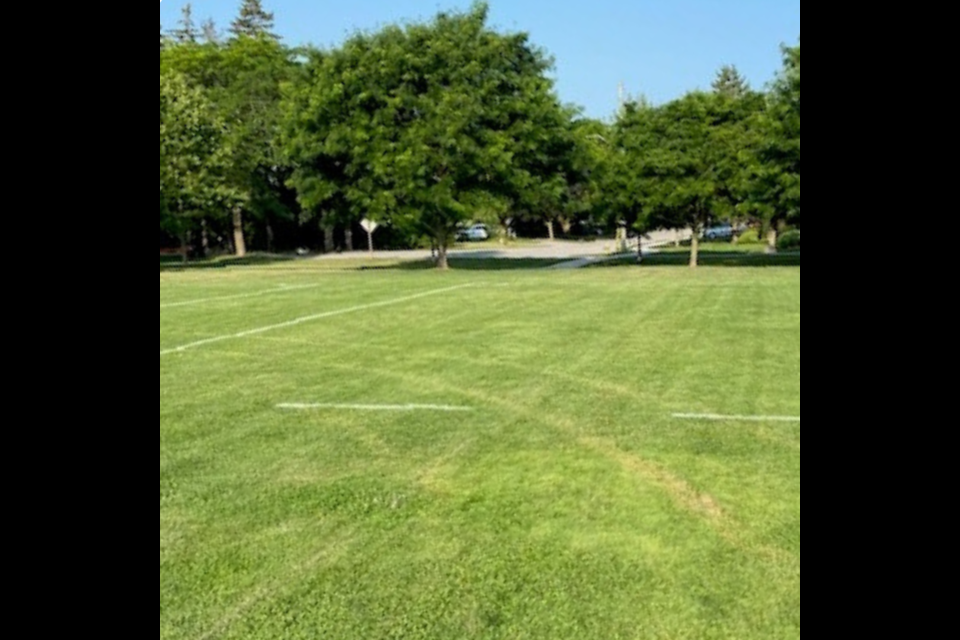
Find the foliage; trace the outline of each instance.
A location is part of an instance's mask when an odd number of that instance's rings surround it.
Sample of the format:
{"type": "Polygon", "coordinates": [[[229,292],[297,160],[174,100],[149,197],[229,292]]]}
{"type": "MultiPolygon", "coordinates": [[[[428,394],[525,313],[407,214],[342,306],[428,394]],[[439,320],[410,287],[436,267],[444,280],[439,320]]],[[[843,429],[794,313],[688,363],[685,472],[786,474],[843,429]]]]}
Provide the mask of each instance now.
{"type": "Polygon", "coordinates": [[[768,98],[768,103],[760,121],[763,134],[761,141],[753,155],[750,171],[748,199],[767,227],[775,230],[786,221],[799,226],[801,210],[801,50],[799,45],[795,48],[784,48],[784,68],[768,98]]]}
{"type": "Polygon", "coordinates": [[[801,232],[798,230],[793,230],[785,233],[780,236],[777,247],[779,251],[784,251],[799,250],[801,247],[801,232]]]}
{"type": "Polygon", "coordinates": [[[286,106],[287,122],[284,146],[293,170],[290,183],[296,187],[302,206],[349,225],[365,216],[406,229],[414,236],[429,235],[440,250],[441,267],[445,266],[446,251],[455,238],[458,225],[480,216],[501,217],[506,210],[528,215],[559,212],[570,182],[568,160],[574,147],[567,116],[557,101],[548,78],[549,59],[529,44],[527,34],[502,35],[487,28],[488,7],[480,4],[467,13],[441,14],[432,23],[387,28],[373,35],[361,34],[350,39],[341,49],[310,58],[303,81],[291,92],[286,106]]]}
{"type": "Polygon", "coordinates": [[[754,222],[774,232],[787,226],[801,226],[801,47],[784,48],[784,69],[766,93],[755,92],[734,65],[721,67],[710,93],[694,92],[661,106],[640,98],[625,105],[611,123],[583,118],[576,108],[560,105],[550,75],[552,60],[523,33],[503,33],[489,27],[487,6],[481,3],[466,12],[442,13],[432,20],[355,35],[329,50],[292,49],[274,34],[274,17],[259,0],[246,0],[224,36],[209,19],[198,30],[189,4],[172,32],[160,34],[160,73],[196,106],[198,117],[220,128],[213,145],[230,151],[212,154],[217,163],[193,180],[218,185],[211,193],[231,194],[196,204],[194,195],[176,192],[188,179],[173,182],[163,160],[182,142],[161,139],[161,233],[198,226],[241,255],[248,244],[257,249],[350,246],[359,221],[367,216],[381,223],[378,239],[395,247],[438,246],[441,266],[459,225],[484,221],[505,237],[513,230],[586,235],[624,225],[642,233],[659,227],[698,230],[716,222],[754,222]],[[190,203],[191,213],[170,214],[172,202],[190,203]]]}
{"type": "Polygon", "coordinates": [[[160,74],[160,216],[161,228],[175,234],[182,234],[194,228],[198,220],[207,216],[221,215],[237,197],[227,178],[231,150],[228,146],[223,123],[202,90],[191,86],[180,74],[160,74]]]}
{"type": "Polygon", "coordinates": [[[738,99],[743,98],[751,93],[749,84],[736,67],[732,65],[727,65],[721,68],[712,86],[716,93],[731,99],[738,99]]]}
{"type": "Polygon", "coordinates": [[[759,231],[757,229],[751,228],[741,234],[737,239],[736,243],[739,245],[757,245],[762,244],[759,231]]]}
{"type": "Polygon", "coordinates": [[[239,196],[229,216],[234,245],[238,254],[243,255],[250,221],[268,230],[279,221],[291,220],[295,217],[290,205],[294,200],[285,184],[288,172],[280,156],[277,144],[280,114],[281,85],[291,80],[296,70],[291,60],[291,52],[267,33],[241,34],[223,43],[210,36],[202,42],[190,41],[173,46],[161,47],[161,70],[182,75],[193,85],[201,87],[212,102],[225,125],[225,134],[232,151],[228,175],[232,187],[239,196]]]}

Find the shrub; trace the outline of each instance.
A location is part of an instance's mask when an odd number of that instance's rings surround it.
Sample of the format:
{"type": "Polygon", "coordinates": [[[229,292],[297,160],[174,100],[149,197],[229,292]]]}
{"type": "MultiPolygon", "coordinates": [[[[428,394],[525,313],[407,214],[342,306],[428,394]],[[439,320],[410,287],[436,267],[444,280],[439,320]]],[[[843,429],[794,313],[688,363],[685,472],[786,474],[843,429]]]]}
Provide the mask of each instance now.
{"type": "Polygon", "coordinates": [[[758,230],[754,229],[749,229],[741,235],[737,241],[737,245],[757,245],[761,244],[761,238],[758,230]]]}
{"type": "Polygon", "coordinates": [[[800,250],[801,246],[801,233],[798,229],[793,231],[788,231],[781,236],[778,241],[778,250],[783,251],[800,250]]]}

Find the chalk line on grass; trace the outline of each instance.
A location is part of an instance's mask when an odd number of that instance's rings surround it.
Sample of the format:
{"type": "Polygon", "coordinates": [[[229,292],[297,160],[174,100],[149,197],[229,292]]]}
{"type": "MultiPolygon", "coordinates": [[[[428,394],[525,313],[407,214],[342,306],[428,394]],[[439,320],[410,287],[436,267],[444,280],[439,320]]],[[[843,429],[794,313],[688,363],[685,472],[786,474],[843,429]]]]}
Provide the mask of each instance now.
{"type": "Polygon", "coordinates": [[[308,289],[320,287],[320,284],[310,284],[297,286],[281,285],[277,288],[248,293],[199,299],[174,303],[159,304],[159,309],[175,308],[199,305],[212,302],[259,297],[268,295],[308,289]]]}
{"type": "Polygon", "coordinates": [[[686,420],[714,421],[749,422],[778,422],[801,423],[801,417],[783,416],[754,416],[732,415],[702,414],[687,414],[680,413],[673,414],[672,418],[686,420]]]}
{"type": "Polygon", "coordinates": [[[200,347],[221,342],[249,337],[281,329],[293,327],[306,323],[322,319],[399,304],[476,286],[474,283],[462,285],[429,291],[409,296],[317,314],[296,319],[286,322],[232,334],[214,337],[159,351],[160,357],[183,352],[200,347]]]}
{"type": "Polygon", "coordinates": [[[420,405],[416,404],[396,405],[354,404],[320,403],[311,404],[293,403],[278,404],[276,409],[305,411],[312,410],[322,410],[371,411],[404,412],[421,411],[454,412],[467,412],[474,410],[470,407],[443,405],[420,405]]]}

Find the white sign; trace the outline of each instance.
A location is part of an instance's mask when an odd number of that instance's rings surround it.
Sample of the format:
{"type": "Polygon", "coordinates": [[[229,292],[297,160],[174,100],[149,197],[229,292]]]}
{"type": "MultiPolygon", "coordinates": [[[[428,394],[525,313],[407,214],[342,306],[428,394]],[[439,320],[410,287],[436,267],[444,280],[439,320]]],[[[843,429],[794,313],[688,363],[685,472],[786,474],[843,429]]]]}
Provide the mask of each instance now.
{"type": "Polygon", "coordinates": [[[367,233],[372,234],[379,227],[378,223],[372,221],[368,219],[363,219],[360,224],[367,233]]]}

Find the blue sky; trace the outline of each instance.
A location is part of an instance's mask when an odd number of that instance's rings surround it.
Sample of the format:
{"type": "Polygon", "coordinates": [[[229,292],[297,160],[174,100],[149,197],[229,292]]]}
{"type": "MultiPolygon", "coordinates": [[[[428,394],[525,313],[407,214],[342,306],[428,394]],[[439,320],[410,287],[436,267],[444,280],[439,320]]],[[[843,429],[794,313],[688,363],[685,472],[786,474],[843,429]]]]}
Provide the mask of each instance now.
{"type": "MultiPolygon", "coordinates": [[[[796,43],[801,33],[801,0],[490,0],[493,26],[501,30],[530,32],[534,42],[556,58],[557,89],[563,101],[583,106],[589,116],[607,118],[616,110],[618,83],[623,82],[629,95],[643,94],[660,104],[695,88],[709,88],[717,69],[724,64],[736,64],[755,87],[762,88],[780,67],[779,45],[796,43]]],[[[336,45],[357,29],[369,30],[391,22],[427,19],[439,11],[471,6],[471,0],[265,0],[265,6],[276,14],[278,31],[288,44],[336,45]]],[[[195,0],[192,4],[197,22],[210,16],[224,29],[235,14],[241,0],[195,0]]],[[[186,0],[160,0],[160,20],[167,29],[175,23],[186,0]]]]}

